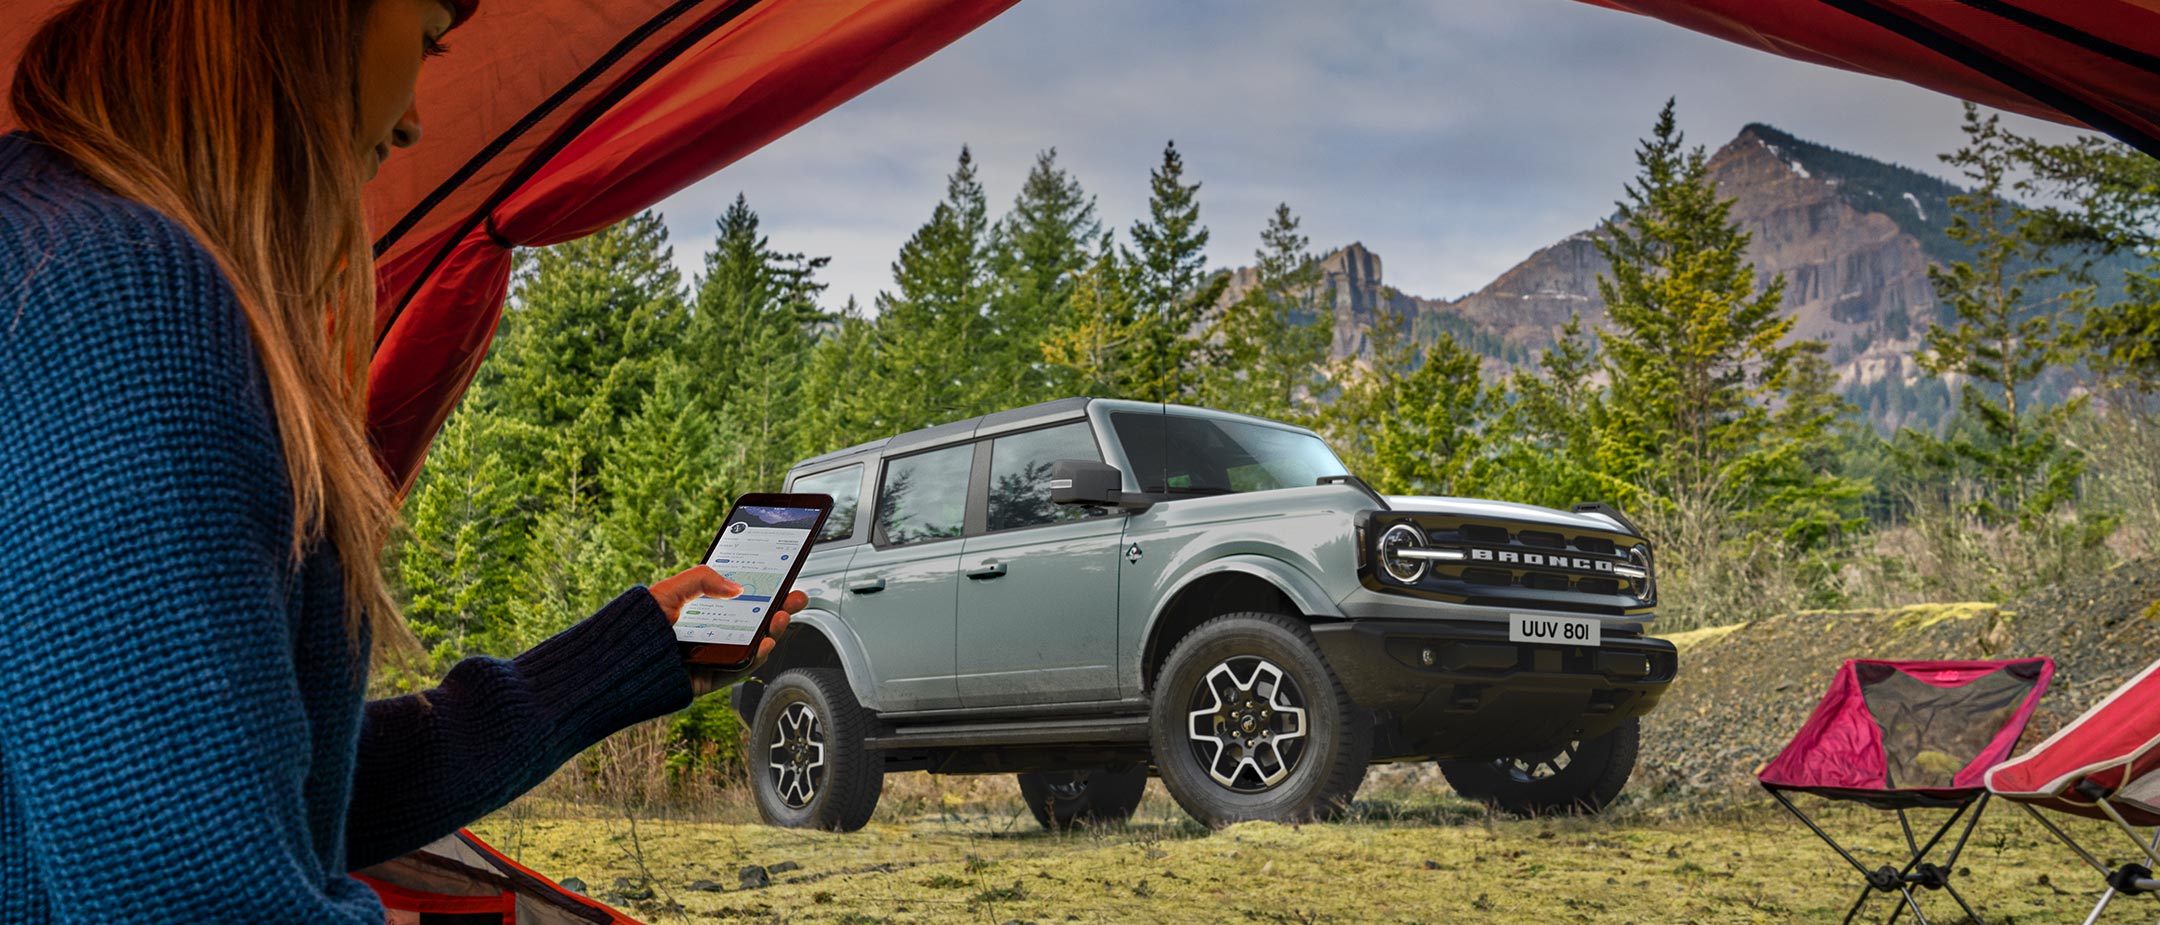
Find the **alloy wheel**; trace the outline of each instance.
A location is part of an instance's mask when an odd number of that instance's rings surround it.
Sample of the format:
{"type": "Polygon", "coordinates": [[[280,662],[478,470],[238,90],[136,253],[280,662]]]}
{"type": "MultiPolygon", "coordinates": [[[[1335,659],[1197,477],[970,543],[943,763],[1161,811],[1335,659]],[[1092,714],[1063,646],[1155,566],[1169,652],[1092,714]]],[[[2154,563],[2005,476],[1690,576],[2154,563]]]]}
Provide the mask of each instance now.
{"type": "Polygon", "coordinates": [[[1084,771],[1072,772],[1070,781],[1046,784],[1046,790],[1053,799],[1064,804],[1076,804],[1087,792],[1089,772],[1084,771]]]}
{"type": "Polygon", "coordinates": [[[782,802],[792,809],[802,809],[816,797],[818,779],[825,764],[823,734],[816,712],[808,703],[798,702],[789,705],[777,719],[776,735],[768,750],[769,772],[774,791],[782,802]]]}
{"type": "Polygon", "coordinates": [[[1307,734],[1306,699],[1296,683],[1282,668],[1267,659],[1251,656],[1235,656],[1219,662],[1196,685],[1188,706],[1187,734],[1193,754],[1216,783],[1237,793],[1263,793],[1285,780],[1295,768],[1305,746],[1307,734]]]}
{"type": "Polygon", "coordinates": [[[1571,740],[1562,746],[1546,752],[1520,757],[1499,759],[1494,762],[1496,768],[1518,783],[1525,783],[1546,779],[1560,774],[1572,764],[1582,744],[1580,740],[1571,740]]]}

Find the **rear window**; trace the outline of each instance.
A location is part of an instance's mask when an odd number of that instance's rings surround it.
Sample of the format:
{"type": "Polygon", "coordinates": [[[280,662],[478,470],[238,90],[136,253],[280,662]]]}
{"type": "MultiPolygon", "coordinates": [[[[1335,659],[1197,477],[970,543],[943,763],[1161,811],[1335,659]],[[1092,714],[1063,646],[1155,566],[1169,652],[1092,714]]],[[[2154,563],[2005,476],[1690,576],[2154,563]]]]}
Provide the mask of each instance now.
{"type": "Polygon", "coordinates": [[[1313,485],[1322,476],[1346,474],[1346,469],[1325,442],[1313,436],[1270,426],[1236,421],[1166,414],[1114,413],[1110,419],[1143,492],[1202,495],[1260,491],[1313,485]]]}
{"type": "Polygon", "coordinates": [[[829,494],[834,500],[833,509],[815,540],[820,543],[847,539],[853,535],[863,472],[861,463],[837,469],[797,478],[790,489],[795,493],[829,494]]]}

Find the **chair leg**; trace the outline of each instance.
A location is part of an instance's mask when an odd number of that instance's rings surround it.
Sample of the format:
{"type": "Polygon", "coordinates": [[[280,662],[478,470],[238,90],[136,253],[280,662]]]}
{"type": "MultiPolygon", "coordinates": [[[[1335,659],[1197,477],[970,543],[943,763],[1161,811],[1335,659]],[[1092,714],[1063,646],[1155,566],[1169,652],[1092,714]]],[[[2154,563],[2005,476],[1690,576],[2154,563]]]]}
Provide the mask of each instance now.
{"type": "Polygon", "coordinates": [[[2084,920],[2084,925],[2095,925],[2104,911],[2117,893],[2111,885],[2105,892],[2089,916],[2084,920]]]}
{"type": "Polygon", "coordinates": [[[1919,906],[1909,887],[1900,887],[1900,892],[1905,903],[1897,907],[1892,916],[1890,922],[1894,923],[1898,914],[1909,905],[1916,920],[1921,925],[1931,925],[1919,906]]]}
{"type": "Polygon", "coordinates": [[[1954,874],[1956,861],[1973,833],[1991,794],[1982,793],[1977,799],[1958,806],[1925,843],[1920,842],[1904,809],[1896,811],[1911,858],[1901,868],[1885,867],[1871,871],[1777,789],[1765,787],[1773,797],[1867,880],[1842,921],[1849,925],[1865,906],[1871,892],[1879,890],[1899,894],[1886,923],[1895,923],[1909,908],[1920,925],[1931,925],[1911,888],[1916,883],[1946,890],[1974,925],[1984,925],[1984,919],[1948,882],[1954,874]],[[1914,872],[1921,869],[1927,857],[1962,820],[1965,824],[1942,865],[1930,865],[1916,878],[1914,872]]]}
{"type": "Polygon", "coordinates": [[[1869,870],[1839,844],[1824,830],[1802,811],[1788,798],[1776,789],[1765,787],[1775,799],[1827,844],[1843,859],[1864,877],[1870,874],[1869,870]]]}
{"type": "Polygon", "coordinates": [[[1984,921],[1969,903],[1949,884],[1945,882],[1944,889],[1959,906],[1974,925],[1984,925],[1984,921]]]}
{"type": "Polygon", "coordinates": [[[1850,925],[1854,918],[1861,910],[1874,890],[1871,885],[1863,885],[1858,896],[1843,919],[1843,925],[1850,925]]]}

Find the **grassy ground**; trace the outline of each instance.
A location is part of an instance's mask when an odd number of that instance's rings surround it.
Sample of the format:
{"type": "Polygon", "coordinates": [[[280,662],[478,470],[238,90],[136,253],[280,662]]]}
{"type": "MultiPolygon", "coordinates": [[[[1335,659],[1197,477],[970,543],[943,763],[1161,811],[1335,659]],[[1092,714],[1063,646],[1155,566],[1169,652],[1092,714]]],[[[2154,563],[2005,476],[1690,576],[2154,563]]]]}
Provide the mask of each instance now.
{"type": "MultiPolygon", "coordinates": [[[[1046,833],[1025,810],[1009,777],[891,776],[871,827],[848,835],[762,828],[739,785],[674,796],[667,809],[626,811],[621,798],[593,800],[589,793],[661,792],[653,782],[563,779],[474,827],[486,839],[549,877],[582,879],[591,893],[649,922],[960,923],[1411,923],[1415,922],[1806,923],[1841,921],[1860,881],[1829,849],[1752,786],[1753,774],[1800,726],[1844,657],[1957,658],[2053,655],[2059,673],[2024,741],[2028,747],[2144,666],[2160,645],[2160,559],[2117,567],[2093,583],[2037,594],[2014,605],[1934,604],[1889,610],[1781,615],[1674,635],[1684,665],[1679,679],[1644,724],[1642,761],[1622,801],[1598,819],[1509,820],[1449,795],[1430,764],[1373,769],[1348,820],[1302,827],[1251,823],[1212,833],[1190,822],[1155,784],[1132,824],[1098,832],[1046,833]],[[740,868],[791,864],[764,888],[740,889],[740,868]]],[[[1993,807],[1961,860],[1957,886],[1992,923],[2080,923],[2105,885],[2020,810],[1993,807]]],[[[1822,821],[1875,867],[1903,842],[1893,815],[1824,806],[1822,821]]],[[[618,735],[620,767],[657,768],[658,738],[618,735]]],[[[2145,896],[2118,902],[2107,922],[2153,922],[2160,900],[2145,896]]],[[[1964,920],[1946,894],[1924,891],[1920,901],[1933,922],[1964,920]]],[[[2119,834],[2076,825],[2090,847],[2127,848],[2119,834]]],[[[1871,906],[1879,922],[1890,906],[1879,894],[1871,906]]]]}
{"type": "MultiPolygon", "coordinates": [[[[1832,853],[1775,805],[1742,806],[1703,814],[1627,803],[1597,819],[1509,820],[1428,788],[1385,788],[1362,797],[1349,821],[1297,827],[1252,822],[1211,834],[1186,819],[1155,785],[1133,823],[1105,831],[1054,834],[1040,829],[1015,798],[999,794],[1001,779],[965,779],[966,797],[924,801],[919,794],[952,784],[897,774],[891,785],[906,811],[930,802],[950,805],[912,816],[886,809],[861,833],[835,834],[762,828],[735,806],[698,820],[657,818],[559,803],[523,802],[473,828],[501,849],[552,878],[578,877],[598,896],[649,922],[987,923],[1126,922],[1394,923],[1475,921],[1638,923],[1836,922],[1842,918],[1858,882],[1832,853]],[[796,864],[762,889],[740,889],[740,867],[796,864]]],[[[1957,885],[1993,923],[2080,922],[2102,884],[2020,812],[1999,807],[1989,812],[1963,858],[1957,885]]],[[[1880,864],[1900,839],[1894,817],[1832,808],[1824,822],[1880,864]]],[[[1921,902],[1935,922],[1963,920],[1945,894],[1924,892],[1921,902]]],[[[2120,904],[2121,921],[2150,921],[2160,906],[2149,898],[2120,904]]]]}

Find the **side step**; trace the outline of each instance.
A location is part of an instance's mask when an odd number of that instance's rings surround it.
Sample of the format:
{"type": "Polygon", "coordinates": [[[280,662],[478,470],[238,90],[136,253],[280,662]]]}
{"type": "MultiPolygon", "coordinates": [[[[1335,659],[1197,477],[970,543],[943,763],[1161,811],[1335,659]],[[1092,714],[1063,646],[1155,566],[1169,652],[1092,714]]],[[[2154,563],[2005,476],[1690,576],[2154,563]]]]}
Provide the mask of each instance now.
{"type": "Polygon", "coordinates": [[[1128,743],[1145,744],[1150,737],[1147,716],[1128,716],[975,723],[955,723],[902,727],[885,734],[864,739],[864,747],[871,749],[896,749],[1094,743],[1128,743]]]}

